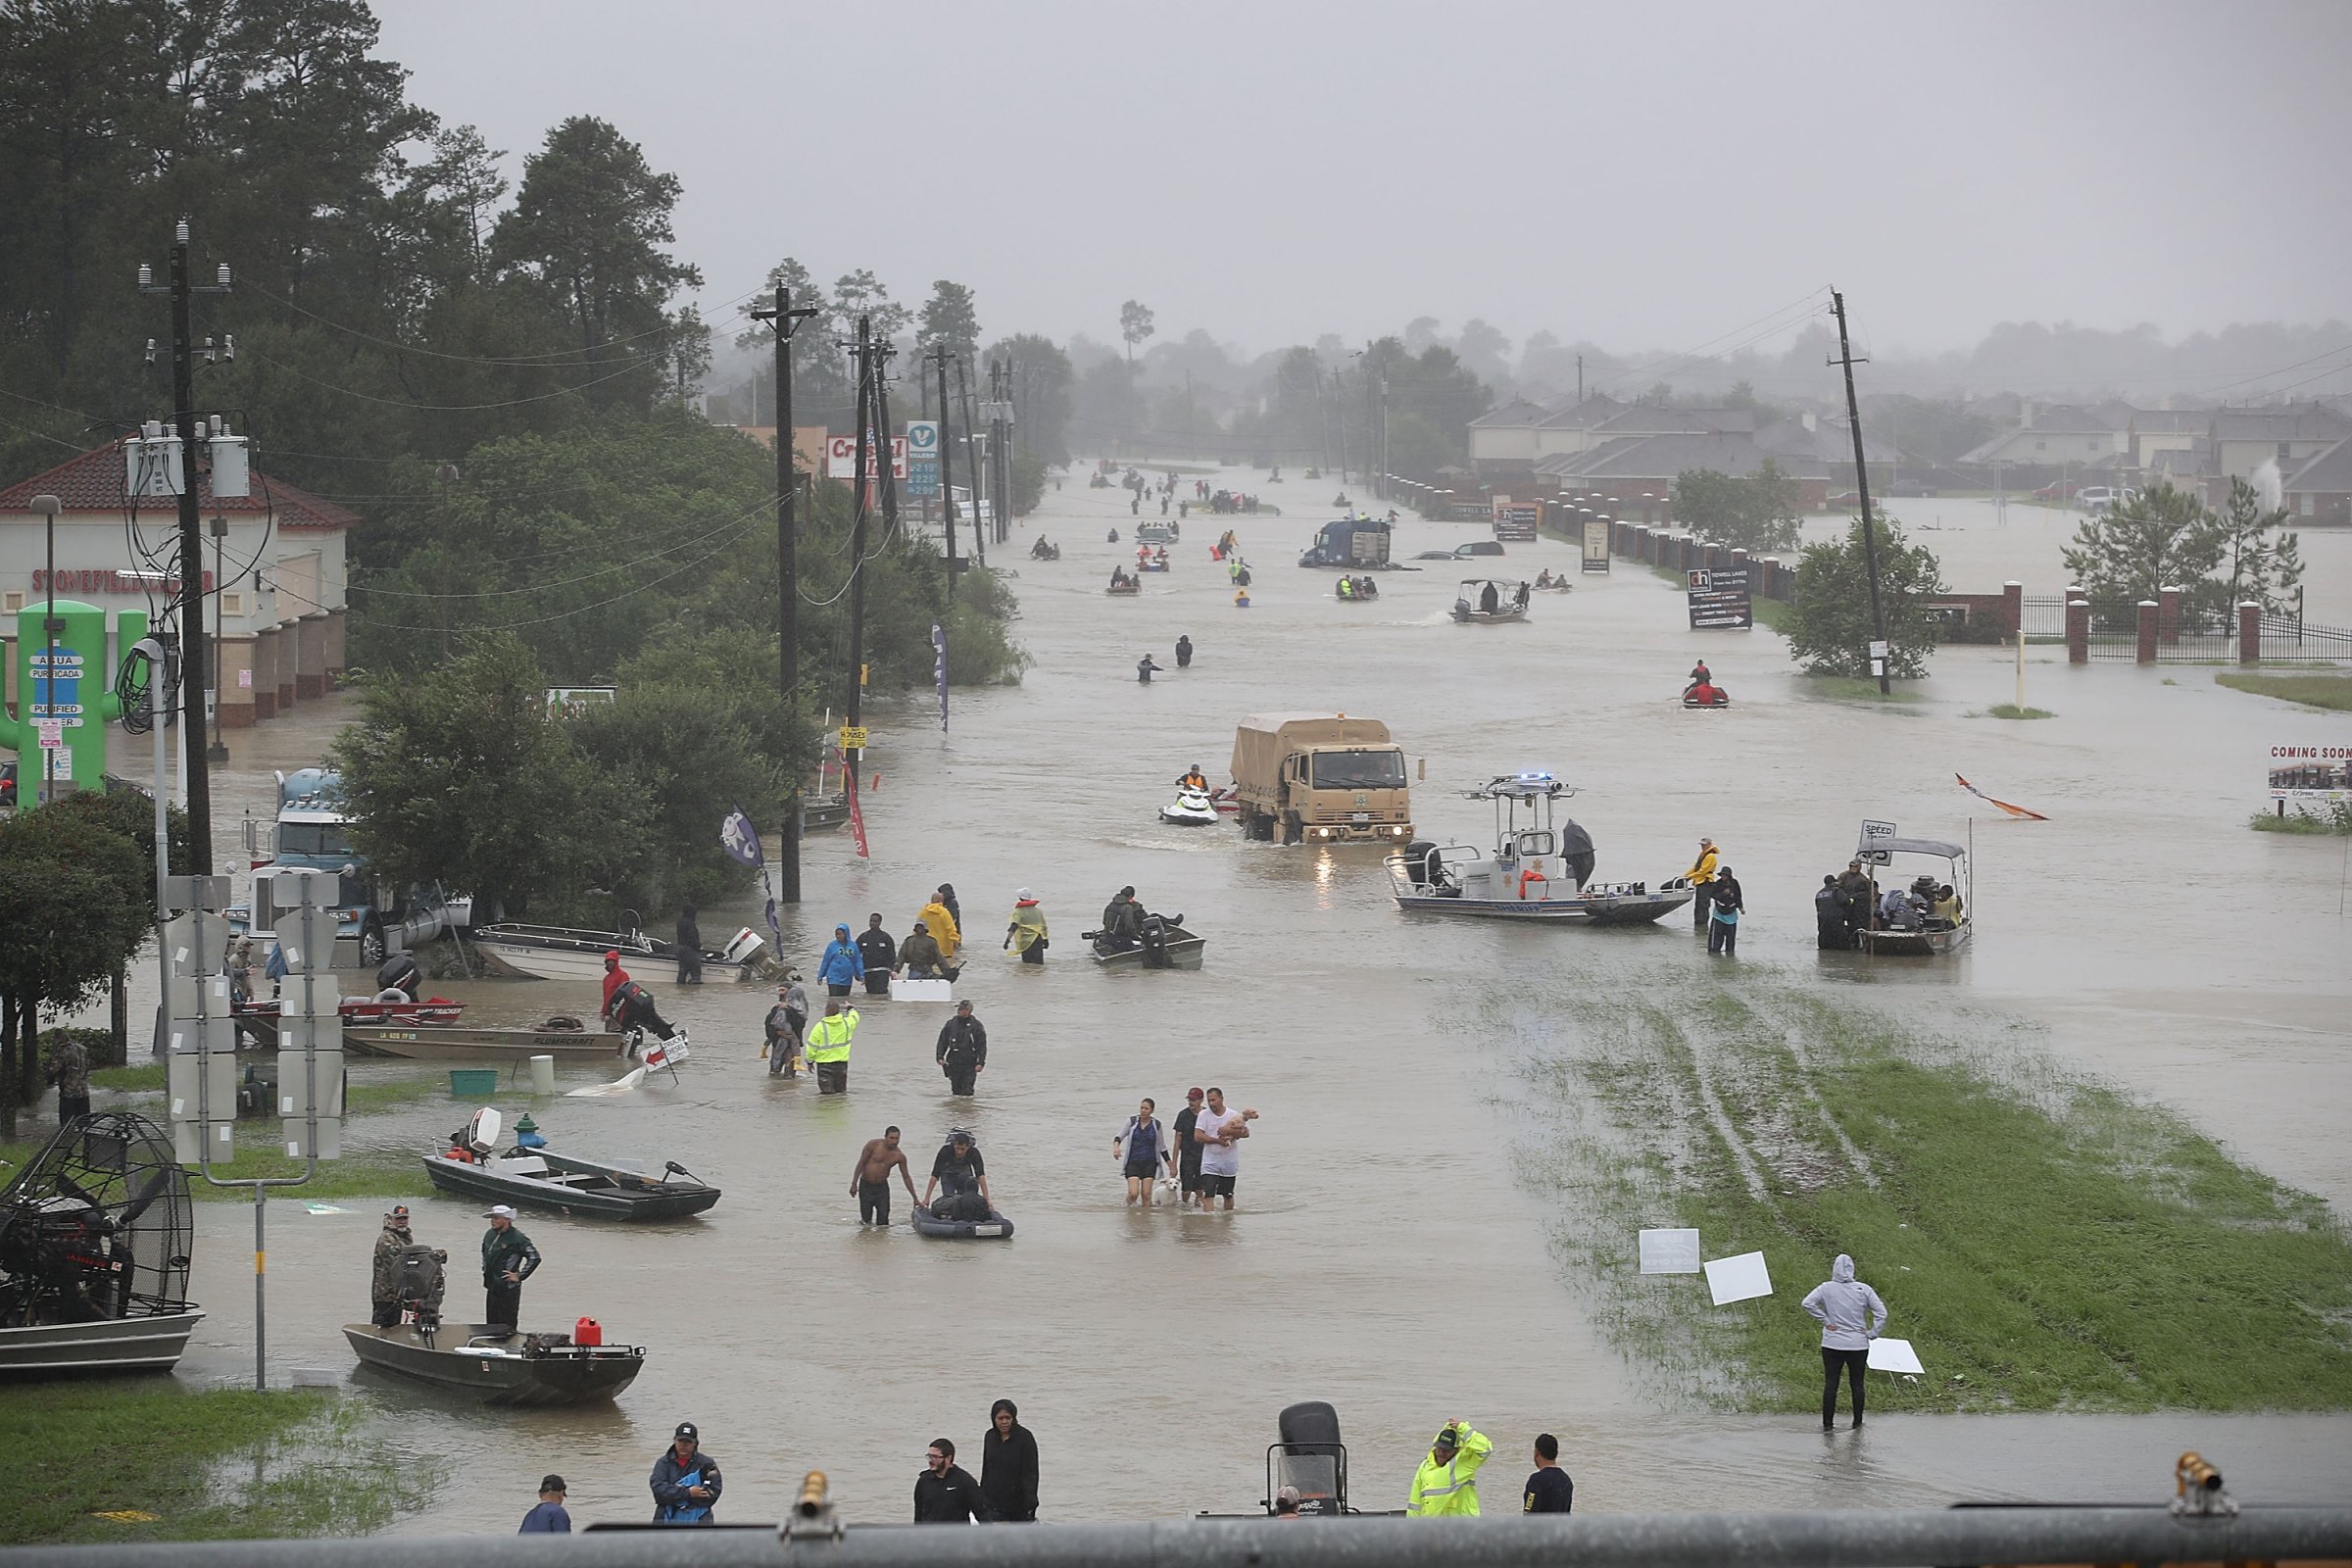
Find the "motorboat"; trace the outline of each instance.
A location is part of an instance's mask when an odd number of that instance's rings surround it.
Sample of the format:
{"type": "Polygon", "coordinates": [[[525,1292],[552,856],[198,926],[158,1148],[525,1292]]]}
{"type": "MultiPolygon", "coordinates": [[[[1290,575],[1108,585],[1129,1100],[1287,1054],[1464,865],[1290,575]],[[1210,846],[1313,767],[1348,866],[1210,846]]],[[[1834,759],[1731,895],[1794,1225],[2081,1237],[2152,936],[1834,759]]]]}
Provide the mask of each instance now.
{"type": "Polygon", "coordinates": [[[75,1116],[33,1154],[0,1196],[0,1382],[98,1373],[172,1370],[205,1312],[185,1298],[195,1235],[188,1182],[169,1134],[135,1113],[108,1111],[75,1116]]]}
{"type": "Polygon", "coordinates": [[[1105,589],[1106,594],[1117,596],[1136,596],[1140,594],[1141,588],[1140,581],[1133,578],[1127,578],[1112,584],[1105,589]]]}
{"type": "Polygon", "coordinates": [[[356,1055],[445,1061],[519,1060],[543,1054],[566,1060],[611,1056],[621,1053],[623,1036],[615,1032],[583,1029],[485,1027],[388,1022],[375,1024],[345,1024],[342,1034],[345,1050],[356,1055]]]}
{"type": "Polygon", "coordinates": [[[500,1325],[407,1322],[389,1327],[368,1324],[343,1324],[345,1337],[363,1363],[405,1378],[473,1395],[489,1405],[512,1407],[553,1406],[609,1400],[626,1389],[640,1372],[646,1352],[642,1347],[574,1344],[566,1333],[520,1333],[500,1325]]]}
{"type": "Polygon", "coordinates": [[[1182,926],[1182,914],[1171,917],[1146,914],[1141,940],[1136,947],[1105,951],[1099,931],[1084,932],[1095,963],[1105,967],[1200,969],[1206,941],[1182,926]]]}
{"type": "Polygon", "coordinates": [[[912,1210],[912,1225],[917,1232],[928,1237],[958,1240],[1008,1239],[1013,1235],[1013,1224],[992,1205],[986,1219],[954,1219],[937,1216],[927,1206],[917,1205],[912,1210]]]}
{"type": "Polygon", "coordinates": [[[1139,560],[1137,567],[1138,572],[1162,573],[1171,570],[1171,561],[1164,557],[1155,556],[1139,560]]]}
{"type": "Polygon", "coordinates": [[[448,1148],[424,1158],[426,1174],[436,1188],[453,1195],[592,1218],[644,1222],[683,1218],[712,1208],[722,1193],[671,1161],[658,1174],[561,1152],[530,1137],[502,1152],[498,1149],[504,1120],[495,1108],[483,1107],[451,1140],[448,1148]]]}
{"type": "MultiPolygon", "coordinates": [[[[1871,877],[1871,925],[1856,932],[1861,950],[1874,956],[1932,956],[1949,955],[1967,944],[1973,935],[1973,881],[1966,847],[1944,841],[1873,835],[1875,823],[1867,824],[1856,854],[1871,877]],[[1956,889],[1961,904],[1958,920],[1940,920],[1926,912],[1915,912],[1916,924],[1885,925],[1880,878],[1897,855],[1944,861],[1944,874],[1923,873],[1909,882],[1914,910],[1929,901],[1928,890],[1946,884],[1956,889]]],[[[1889,887],[1899,878],[1888,878],[1889,887]]]]}
{"type": "Polygon", "coordinates": [[[1590,881],[1597,858],[1590,835],[1572,818],[1555,819],[1556,803],[1573,796],[1577,789],[1545,771],[1524,771],[1493,779],[1464,797],[1493,804],[1496,830],[1492,850],[1416,840],[1384,861],[1400,910],[1539,923],[1615,925],[1650,924],[1690,903],[1695,894],[1684,877],[1652,885],[1646,882],[1600,884],[1590,881]]]}
{"type": "Polygon", "coordinates": [[[1450,614],[1457,623],[1495,624],[1526,620],[1528,604],[1520,596],[1518,583],[1492,579],[1463,579],[1450,614]]]}
{"type": "MultiPolygon", "coordinates": [[[[409,1027],[453,1025],[460,1022],[466,1003],[436,997],[419,1001],[380,1001],[344,997],[337,1009],[344,1026],[389,1025],[409,1027]]],[[[231,1004],[239,1051],[275,1051],[279,1043],[280,1001],[270,1000],[231,1004]]]]}
{"type": "Polygon", "coordinates": [[[1214,825],[1218,820],[1218,811],[1208,792],[1187,788],[1179,790],[1174,801],[1160,809],[1159,816],[1163,822],[1188,826],[1214,825]]]}
{"type": "MultiPolygon", "coordinates": [[[[472,943],[498,967],[521,978],[602,981],[604,954],[618,952],[624,964],[634,961],[653,966],[677,962],[677,947],[633,928],[620,933],[504,922],[475,929],[472,943]]],[[[703,948],[701,955],[705,982],[737,982],[760,977],[765,967],[760,956],[765,941],[749,927],[744,927],[722,948],[703,948]]]]}

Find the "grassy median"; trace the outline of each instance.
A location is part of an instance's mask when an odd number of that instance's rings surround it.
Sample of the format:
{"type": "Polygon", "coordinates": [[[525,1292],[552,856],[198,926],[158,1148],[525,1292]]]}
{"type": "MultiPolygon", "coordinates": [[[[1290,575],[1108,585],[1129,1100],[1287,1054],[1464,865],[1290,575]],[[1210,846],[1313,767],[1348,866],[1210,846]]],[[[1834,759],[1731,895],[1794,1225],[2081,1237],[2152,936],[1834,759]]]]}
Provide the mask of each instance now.
{"type": "Polygon", "coordinates": [[[362,1432],[359,1409],[324,1392],[190,1391],[170,1379],[113,1379],[36,1385],[0,1392],[0,1449],[15,1457],[5,1502],[0,1500],[0,1544],[116,1543],[367,1534],[425,1502],[442,1476],[437,1464],[399,1459],[362,1432]]]}
{"type": "Polygon", "coordinates": [[[2310,673],[2290,674],[2241,671],[2227,671],[2215,674],[2217,685],[2327,710],[2352,711],[2352,675],[2333,673],[2310,673]]]}
{"type": "Polygon", "coordinates": [[[1530,1048],[1519,1068],[1533,1121],[1519,1151],[1523,1179],[1556,1201],[1552,1248],[1617,1343],[1685,1398],[1725,1408],[1808,1411],[1819,1399],[1818,1333],[1797,1303],[1844,1250],[1892,1308],[1888,1334],[1913,1341],[1929,1375],[1873,1392],[1891,1409],[2324,1410],[2352,1407],[2352,1245],[2324,1202],[2248,1169],[2171,1113],[2052,1072],[2017,1026],[1938,1006],[1934,1036],[1753,971],[1693,988],[1680,972],[1601,997],[1558,998],[1555,1024],[1537,1033],[1513,1020],[1530,1048]],[[1773,1297],[1715,1308],[1700,1276],[1640,1276],[1634,1232],[1642,1226],[1696,1226],[1705,1258],[1763,1250],[1775,1285],[1773,1297]]]}

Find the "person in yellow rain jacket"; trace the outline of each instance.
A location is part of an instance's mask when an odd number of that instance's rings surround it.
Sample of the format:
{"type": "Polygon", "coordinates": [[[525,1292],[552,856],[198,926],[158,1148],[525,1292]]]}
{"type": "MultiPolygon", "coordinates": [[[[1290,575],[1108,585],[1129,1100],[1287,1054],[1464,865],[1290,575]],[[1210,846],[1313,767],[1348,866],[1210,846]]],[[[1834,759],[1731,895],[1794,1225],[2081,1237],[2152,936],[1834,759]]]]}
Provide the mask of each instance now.
{"type": "Polygon", "coordinates": [[[1710,920],[1714,881],[1719,860],[1717,848],[1711,838],[1701,837],[1698,842],[1698,852],[1692,865],[1686,874],[1695,890],[1694,906],[1694,929],[1705,931],[1710,920]]]}
{"type": "Polygon", "coordinates": [[[821,1095],[846,1093],[851,1051],[859,1019],[858,1010],[841,999],[828,999],[826,1015],[810,1024],[807,1029],[802,1052],[803,1060],[814,1070],[821,1095]]]}
{"type": "Polygon", "coordinates": [[[960,935],[956,918],[942,896],[935,894],[934,899],[919,910],[917,917],[940,947],[944,966],[952,970],[956,969],[960,941],[960,935]]]}
{"type": "Polygon", "coordinates": [[[1462,1421],[1449,1421],[1435,1439],[1429,1455],[1420,1465],[1413,1479],[1406,1513],[1412,1517],[1479,1516],[1481,1506],[1474,1477],[1492,1453],[1492,1441],[1462,1421]]]}

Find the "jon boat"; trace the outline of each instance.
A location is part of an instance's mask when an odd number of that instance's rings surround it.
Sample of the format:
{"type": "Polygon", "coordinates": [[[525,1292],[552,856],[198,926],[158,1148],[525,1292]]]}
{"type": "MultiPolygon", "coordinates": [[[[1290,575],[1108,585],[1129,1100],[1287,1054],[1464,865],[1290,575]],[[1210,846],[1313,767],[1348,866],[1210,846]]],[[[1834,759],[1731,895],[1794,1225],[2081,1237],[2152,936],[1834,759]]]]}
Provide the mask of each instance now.
{"type": "Polygon", "coordinates": [[[1460,584],[1451,613],[1457,623],[1497,624],[1527,619],[1527,608],[1517,602],[1517,583],[1489,579],[1465,579],[1460,584]],[[1495,589],[1496,609],[1490,611],[1480,609],[1487,588],[1495,589]]]}
{"type": "MultiPolygon", "coordinates": [[[[615,933],[506,922],[474,929],[470,940],[497,967],[523,978],[602,981],[604,954],[618,951],[624,966],[634,963],[650,968],[676,964],[676,946],[637,930],[615,933]]],[[[765,942],[746,926],[722,949],[703,949],[703,973],[707,982],[741,982],[761,972],[757,958],[765,942]]]]}
{"type": "Polygon", "coordinates": [[[388,1023],[384,1024],[345,1024],[342,1033],[345,1049],[355,1055],[453,1061],[518,1060],[542,1054],[574,1060],[618,1055],[622,1042],[618,1033],[593,1030],[565,1030],[388,1023]]]}
{"type": "Polygon", "coordinates": [[[1886,837],[1863,839],[1855,854],[1869,869],[1872,880],[1872,926],[1858,932],[1861,950],[1874,956],[1932,956],[1951,954],[1967,944],[1972,937],[1973,885],[1966,848],[1946,841],[1886,837]],[[1961,918],[1955,923],[1925,922],[1919,929],[1879,928],[1880,868],[1888,866],[1896,854],[1937,858],[1946,862],[1949,873],[1940,879],[1956,888],[1961,900],[1961,918]]]}
{"type": "Polygon", "coordinates": [[[1140,581],[1131,579],[1119,585],[1107,587],[1105,593],[1115,596],[1135,596],[1140,594],[1140,581]]]}
{"type": "MultiPolygon", "coordinates": [[[[337,1009],[344,1026],[375,1024],[445,1026],[459,1022],[466,1003],[437,997],[417,1002],[379,1002],[355,998],[343,998],[337,1009]]],[[[232,1004],[239,1050],[276,1050],[281,1002],[275,999],[232,1004]]]]}
{"type": "Polygon", "coordinates": [[[1406,911],[1547,924],[1629,925],[1652,923],[1690,903],[1695,894],[1680,876],[1661,883],[1597,884],[1588,881],[1596,858],[1590,835],[1570,817],[1554,831],[1555,802],[1572,796],[1576,789],[1545,772],[1531,771],[1495,778],[1465,797],[1494,803],[1496,836],[1492,851],[1417,840],[1385,860],[1398,908],[1406,911]]]}
{"type": "Polygon", "coordinates": [[[1091,945],[1096,932],[1082,933],[1090,940],[1090,952],[1095,962],[1103,967],[1137,968],[1157,967],[1196,970],[1201,968],[1206,939],[1192,933],[1176,921],[1162,921],[1164,941],[1161,945],[1167,961],[1164,965],[1147,962],[1147,950],[1143,947],[1107,954],[1091,945]]]}
{"type": "Polygon", "coordinates": [[[484,1106],[446,1150],[424,1158],[425,1173],[437,1189],[463,1198],[486,1200],[585,1217],[629,1221],[656,1221],[682,1218],[711,1208],[722,1194],[670,1161],[659,1175],[564,1153],[546,1147],[496,1152],[502,1126],[500,1112],[484,1106]],[[454,1152],[461,1144],[474,1157],[463,1160],[454,1152]]]}
{"type": "Polygon", "coordinates": [[[608,1400],[626,1389],[642,1369],[645,1352],[641,1347],[550,1344],[566,1336],[507,1333],[500,1326],[444,1322],[431,1329],[413,1323],[392,1327],[347,1323],[342,1330],[355,1352],[364,1363],[403,1377],[474,1395],[490,1405],[514,1407],[549,1406],[608,1400]]]}

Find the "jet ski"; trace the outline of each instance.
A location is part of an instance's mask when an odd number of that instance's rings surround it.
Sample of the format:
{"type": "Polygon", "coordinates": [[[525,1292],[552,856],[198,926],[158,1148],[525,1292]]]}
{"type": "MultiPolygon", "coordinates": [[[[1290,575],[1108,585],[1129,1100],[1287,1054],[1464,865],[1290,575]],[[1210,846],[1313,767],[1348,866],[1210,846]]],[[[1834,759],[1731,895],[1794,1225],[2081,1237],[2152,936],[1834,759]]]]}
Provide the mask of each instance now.
{"type": "Polygon", "coordinates": [[[1216,808],[1207,792],[1188,788],[1179,790],[1174,802],[1162,808],[1158,815],[1163,822],[1189,826],[1213,825],[1219,820],[1216,808]]]}
{"type": "Polygon", "coordinates": [[[1686,690],[1682,698],[1682,704],[1687,709],[1716,709],[1729,707],[1731,702],[1727,691],[1711,682],[1695,683],[1686,690]]]}

